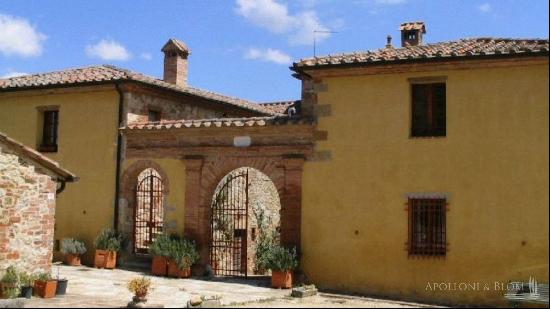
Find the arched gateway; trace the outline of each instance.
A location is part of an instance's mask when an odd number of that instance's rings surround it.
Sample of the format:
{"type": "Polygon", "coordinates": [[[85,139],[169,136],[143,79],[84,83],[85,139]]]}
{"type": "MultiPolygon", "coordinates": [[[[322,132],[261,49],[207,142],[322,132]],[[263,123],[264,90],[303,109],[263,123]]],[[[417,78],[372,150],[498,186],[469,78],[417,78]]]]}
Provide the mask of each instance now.
{"type": "MultiPolygon", "coordinates": [[[[197,273],[203,271],[205,266],[212,263],[212,247],[213,228],[218,227],[213,222],[213,199],[220,181],[233,171],[243,167],[256,170],[267,176],[276,190],[280,201],[280,241],[282,245],[296,247],[300,252],[302,169],[304,161],[312,155],[314,140],[314,127],[309,121],[299,118],[261,117],[257,118],[184,121],[167,122],[151,125],[128,126],[122,130],[126,140],[126,159],[135,160],[146,160],[152,162],[168,158],[182,160],[185,169],[180,172],[185,175],[185,185],[184,216],[182,231],[185,236],[196,241],[201,257],[197,273]],[[249,143],[241,144],[237,140],[249,140],[249,143]],[[185,125],[189,121],[193,125],[185,125]]],[[[239,275],[248,268],[241,264],[245,253],[239,251],[242,256],[234,259],[235,266],[227,269],[235,275],[239,275]]],[[[236,246],[239,238],[243,240],[242,230],[232,228],[231,243],[236,246]]],[[[238,181],[244,176],[238,176],[232,181],[238,181]]]]}

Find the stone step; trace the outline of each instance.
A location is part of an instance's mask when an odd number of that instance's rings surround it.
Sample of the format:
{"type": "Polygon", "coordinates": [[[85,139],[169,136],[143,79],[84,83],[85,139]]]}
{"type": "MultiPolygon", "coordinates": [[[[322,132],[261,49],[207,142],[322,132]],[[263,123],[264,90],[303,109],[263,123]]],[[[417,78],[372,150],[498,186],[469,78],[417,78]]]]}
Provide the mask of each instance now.
{"type": "Polygon", "coordinates": [[[150,271],[151,267],[151,257],[145,256],[134,256],[130,257],[127,257],[121,261],[120,266],[121,268],[129,270],[134,270],[147,272],[150,271]]]}

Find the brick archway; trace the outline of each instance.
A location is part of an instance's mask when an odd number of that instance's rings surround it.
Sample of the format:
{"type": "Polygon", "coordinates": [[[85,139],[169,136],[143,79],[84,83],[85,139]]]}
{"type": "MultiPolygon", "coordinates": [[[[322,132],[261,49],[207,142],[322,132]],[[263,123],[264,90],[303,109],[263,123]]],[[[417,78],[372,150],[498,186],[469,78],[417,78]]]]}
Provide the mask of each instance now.
{"type": "Polygon", "coordinates": [[[234,170],[243,167],[253,168],[268,176],[275,186],[278,192],[281,205],[281,225],[280,229],[281,235],[281,243],[286,246],[295,247],[300,251],[301,213],[301,180],[304,158],[279,156],[225,157],[221,156],[209,157],[196,156],[185,158],[187,172],[186,191],[185,235],[196,241],[201,255],[201,265],[203,266],[209,263],[209,253],[211,205],[216,187],[223,177],[234,170]]]}
{"type": "Polygon", "coordinates": [[[168,176],[162,167],[157,163],[151,160],[138,160],[125,169],[121,178],[121,184],[118,224],[118,231],[128,240],[133,240],[127,242],[127,246],[124,250],[128,253],[132,253],[134,232],[134,211],[136,203],[136,190],[138,178],[141,172],[149,168],[154,169],[161,177],[163,184],[163,198],[165,202],[162,204],[166,205],[166,200],[168,196],[170,186],[168,176]]]}

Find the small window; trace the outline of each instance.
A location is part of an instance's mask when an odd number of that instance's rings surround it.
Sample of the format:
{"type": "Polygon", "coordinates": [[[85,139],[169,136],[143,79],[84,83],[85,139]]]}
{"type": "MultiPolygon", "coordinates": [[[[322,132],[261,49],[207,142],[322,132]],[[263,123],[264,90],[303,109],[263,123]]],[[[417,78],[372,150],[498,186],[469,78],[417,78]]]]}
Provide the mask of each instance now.
{"type": "Polygon", "coordinates": [[[437,137],[446,136],[446,83],[434,83],[430,84],[412,84],[412,116],[411,137],[437,137]]]}
{"type": "Polygon", "coordinates": [[[160,111],[154,110],[149,110],[148,113],[148,121],[151,122],[159,122],[161,119],[161,115],[160,111]]]}
{"type": "Polygon", "coordinates": [[[446,210],[447,206],[446,199],[438,198],[409,198],[408,203],[409,232],[408,241],[408,252],[409,256],[428,256],[441,257],[446,255],[447,246],[446,239],[446,210]]]}
{"type": "Polygon", "coordinates": [[[43,118],[42,136],[41,143],[39,147],[39,151],[44,152],[58,152],[58,134],[59,114],[59,110],[47,110],[42,112],[43,118]]]}

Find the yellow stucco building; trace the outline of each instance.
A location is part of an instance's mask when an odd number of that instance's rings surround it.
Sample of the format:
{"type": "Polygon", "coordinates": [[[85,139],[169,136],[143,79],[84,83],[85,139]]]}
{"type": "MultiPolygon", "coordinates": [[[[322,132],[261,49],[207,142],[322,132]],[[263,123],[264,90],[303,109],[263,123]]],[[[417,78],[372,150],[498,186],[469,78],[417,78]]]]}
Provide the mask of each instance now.
{"type": "MultiPolygon", "coordinates": [[[[509,281],[528,281],[530,276],[548,284],[548,129],[548,40],[470,39],[425,45],[423,23],[407,23],[402,26],[402,47],[387,46],[381,50],[301,60],[293,65],[294,76],[302,81],[302,100],[257,104],[187,86],[188,48],[179,40],[171,40],[162,48],[166,58],[163,81],[112,66],[100,66],[0,80],[0,130],[56,159],[81,177],[78,185],[68,187],[57,202],[56,241],[69,236],[85,240],[89,248],[101,228],[114,227],[131,239],[123,259],[130,263],[148,258],[141,250],[159,231],[180,233],[198,242],[203,266],[211,263],[211,207],[213,194],[221,179],[234,169],[245,166],[267,174],[277,189],[281,203],[281,243],[299,248],[301,277],[324,289],[430,302],[505,305],[504,288],[509,281]],[[159,208],[158,219],[138,233],[142,172],[149,170],[159,180],[155,192],[161,199],[149,200],[148,209],[159,208]]],[[[244,234],[249,241],[255,232],[248,230],[244,234]]]]}

